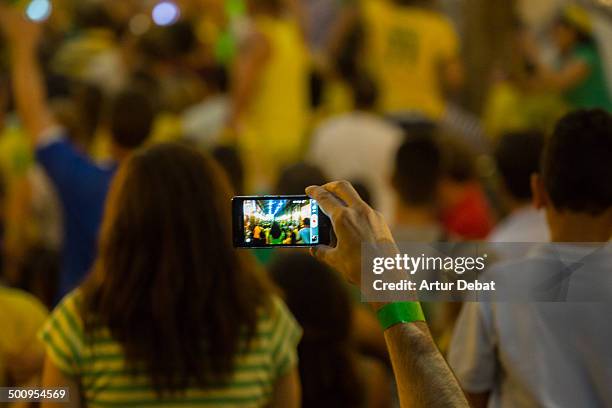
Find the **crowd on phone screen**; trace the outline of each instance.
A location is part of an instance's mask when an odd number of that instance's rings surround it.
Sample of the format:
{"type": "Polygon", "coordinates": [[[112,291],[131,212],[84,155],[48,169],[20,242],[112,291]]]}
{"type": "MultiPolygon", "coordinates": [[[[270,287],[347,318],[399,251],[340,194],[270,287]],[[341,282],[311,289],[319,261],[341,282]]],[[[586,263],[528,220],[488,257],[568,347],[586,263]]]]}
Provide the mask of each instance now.
{"type": "MultiPolygon", "coordinates": [[[[347,179],[371,207],[382,212],[397,242],[567,242],[562,254],[529,253],[493,269],[495,274],[549,267],[556,257],[581,260],[584,250],[577,242],[607,243],[612,236],[612,96],[592,17],[586,9],[571,5],[559,10],[549,34],[559,54],[558,68],[548,65],[523,24],[513,26],[511,63],[491,80],[486,105],[477,115],[458,108],[466,83],[460,32],[441,8],[419,0],[286,0],[181,1],[181,19],[168,26],[152,25],[144,1],[64,1],[56,3],[48,22],[26,23],[17,5],[0,4],[0,328],[0,387],[65,385],[84,406],[216,406],[397,407],[396,384],[385,340],[375,314],[338,272],[299,249],[238,251],[231,247],[231,195],[302,195],[306,187],[347,179]]],[[[426,303],[424,307],[432,335],[473,406],[518,407],[612,407],[611,325],[606,304],[492,304],[426,303]]],[[[249,237],[258,245],[310,245],[310,218],[298,222],[266,222],[247,226],[249,237]]],[[[582,284],[610,297],[610,277],[598,282],[586,279],[582,284]]],[[[604,258],[595,267],[611,270],[612,259],[604,258]]]]}

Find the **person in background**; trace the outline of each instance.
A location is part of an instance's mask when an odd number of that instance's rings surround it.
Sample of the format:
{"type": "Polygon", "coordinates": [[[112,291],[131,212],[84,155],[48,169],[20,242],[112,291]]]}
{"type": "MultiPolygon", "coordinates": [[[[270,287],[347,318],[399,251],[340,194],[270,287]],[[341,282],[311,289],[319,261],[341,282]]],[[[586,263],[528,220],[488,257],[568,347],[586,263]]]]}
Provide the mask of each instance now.
{"type": "Polygon", "coordinates": [[[277,195],[303,195],[304,189],[310,185],[314,185],[325,184],[329,179],[325,173],[318,166],[302,162],[300,162],[290,165],[283,169],[279,176],[274,190],[277,195]]]}
{"type": "Polygon", "coordinates": [[[282,244],[285,238],[285,234],[277,221],[274,221],[271,226],[270,230],[267,234],[267,241],[268,245],[278,245],[282,244]]]}
{"type": "Polygon", "coordinates": [[[127,81],[128,74],[119,45],[116,21],[111,13],[107,2],[77,2],[75,6],[75,28],[74,33],[68,40],[63,42],[51,62],[52,69],[57,73],[70,78],[99,86],[110,94],[117,92],[124,87],[127,81]]]}
{"type": "Polygon", "coordinates": [[[217,161],[220,166],[225,170],[230,180],[236,196],[239,195],[244,194],[245,189],[244,184],[245,175],[244,174],[244,169],[240,153],[236,148],[227,146],[218,146],[213,148],[211,154],[217,161]]]}
{"type": "MultiPolygon", "coordinates": [[[[3,72],[0,76],[0,172],[4,175],[5,185],[3,236],[3,263],[2,267],[6,283],[12,286],[22,287],[21,283],[28,263],[36,258],[30,258],[31,250],[41,250],[51,254],[59,252],[62,239],[61,212],[58,199],[50,182],[39,165],[36,164],[23,131],[14,115],[8,112],[10,95],[10,84],[7,76],[3,72]]],[[[53,278],[53,273],[48,269],[54,269],[56,261],[45,271],[47,277],[53,278]]],[[[50,284],[50,289],[56,285],[50,284]]]]}
{"type": "Polygon", "coordinates": [[[456,139],[445,138],[439,143],[443,144],[443,174],[440,189],[441,221],[449,238],[456,238],[466,240],[482,240],[488,236],[493,227],[493,217],[486,197],[476,175],[474,155],[467,145],[456,139]]]}
{"type": "Polygon", "coordinates": [[[572,4],[565,7],[555,22],[552,31],[553,39],[559,50],[561,61],[561,68],[555,69],[547,66],[540,61],[536,51],[528,47],[527,52],[537,67],[537,73],[532,80],[534,87],[562,93],[565,100],[573,109],[580,108],[601,108],[612,113],[612,96],[606,78],[603,61],[596,42],[592,35],[593,28],[591,18],[586,10],[580,6],[572,4]]]}
{"type": "Polygon", "coordinates": [[[538,132],[522,132],[504,134],[499,141],[494,153],[494,158],[501,180],[502,195],[509,211],[507,216],[491,231],[488,240],[494,243],[508,242],[513,243],[542,242],[548,242],[549,236],[544,213],[535,209],[532,204],[531,176],[538,172],[541,156],[545,142],[544,135],[538,132]]]}
{"type": "Polygon", "coordinates": [[[445,114],[445,91],[459,89],[463,82],[463,67],[460,57],[459,39],[450,21],[431,6],[429,1],[415,0],[364,0],[362,4],[362,18],[364,22],[365,38],[365,47],[364,52],[369,70],[374,76],[381,95],[378,106],[381,111],[388,115],[399,117],[412,113],[421,115],[430,120],[437,121],[445,114]]]}
{"type": "Polygon", "coordinates": [[[201,102],[186,109],[182,115],[182,128],[186,138],[201,147],[209,147],[217,144],[223,133],[229,117],[231,105],[231,100],[229,94],[228,76],[225,67],[221,66],[215,66],[210,69],[205,71],[204,76],[206,88],[206,96],[201,102]]]}
{"type": "MultiPolygon", "coordinates": [[[[439,195],[443,174],[443,153],[434,134],[407,138],[398,151],[395,162],[395,168],[391,182],[396,193],[396,215],[392,230],[393,235],[398,245],[421,244],[433,243],[434,249],[436,243],[443,243],[448,239],[438,216],[440,204],[439,195]]],[[[454,303],[432,302],[425,302],[423,308],[433,337],[440,350],[444,353],[448,349],[453,327],[459,311],[460,305],[454,303]]]]}
{"type": "Polygon", "coordinates": [[[307,161],[318,166],[333,179],[359,180],[369,187],[373,196],[373,201],[390,221],[393,215],[393,194],[388,182],[392,174],[393,157],[402,141],[402,131],[375,113],[375,108],[378,97],[378,91],[375,82],[364,74],[353,81],[355,111],[331,117],[321,124],[314,132],[307,157],[307,161]]]}
{"type": "Polygon", "coordinates": [[[41,25],[28,22],[16,8],[0,4],[0,27],[9,40],[11,72],[17,110],[37,160],[51,180],[59,196],[63,212],[64,233],[61,274],[57,300],[78,285],[88,272],[94,259],[97,236],[107,191],[118,164],[147,139],[150,132],[154,114],[149,98],[137,89],[127,89],[115,97],[110,110],[110,129],[112,136],[111,150],[114,161],[103,165],[97,164],[77,150],[68,140],[62,128],[58,127],[47,100],[42,73],[36,53],[42,29],[41,25]]]}
{"type": "MultiPolygon", "coordinates": [[[[315,257],[339,272],[349,281],[359,286],[361,281],[362,245],[366,242],[370,247],[372,256],[395,257],[399,252],[389,229],[381,213],[375,211],[364,203],[348,182],[341,181],[327,184],[323,186],[311,186],[305,190],[311,198],[316,199],[324,212],[329,215],[337,238],[335,247],[321,245],[313,248],[312,253],[315,257]]],[[[469,407],[468,403],[460,387],[432,339],[427,324],[421,321],[414,321],[403,323],[397,321],[383,331],[396,380],[400,406],[436,408],[441,407],[469,407]]],[[[387,307],[389,303],[369,303],[375,312],[387,307]]],[[[413,303],[410,308],[419,307],[413,303]]]]}
{"type": "Polygon", "coordinates": [[[303,389],[302,404],[303,408],[361,407],[378,408],[389,407],[391,402],[389,377],[386,366],[378,361],[361,355],[357,349],[353,337],[355,321],[351,318],[353,311],[351,299],[345,284],[333,270],[306,254],[297,253],[280,256],[270,267],[270,272],[273,279],[283,292],[289,308],[304,329],[304,336],[298,347],[300,377],[303,389]],[[318,301],[312,302],[312,296],[316,296],[318,301]]]}
{"type": "Polygon", "coordinates": [[[391,182],[396,194],[396,214],[392,231],[395,238],[398,242],[434,242],[444,240],[444,230],[438,219],[439,204],[438,199],[439,190],[442,177],[442,152],[434,137],[430,136],[410,137],[400,146],[396,155],[395,164],[391,182]]]}
{"type": "Polygon", "coordinates": [[[120,168],[107,202],[94,272],[57,307],[39,334],[45,344],[46,356],[42,385],[70,387],[71,406],[125,405],[173,407],[180,405],[203,407],[224,405],[245,406],[298,407],[301,398],[296,352],[302,331],[268,281],[254,269],[252,260],[231,247],[230,183],[213,159],[181,144],[159,144],[133,154],[120,168]]]}
{"type": "Polygon", "coordinates": [[[563,243],[552,248],[538,248],[523,259],[505,262],[492,269],[490,277],[494,280],[509,276],[526,291],[541,286],[541,279],[558,273],[560,267],[581,264],[572,274],[565,302],[479,303],[466,303],[458,320],[448,360],[474,407],[525,407],[542,406],[575,407],[610,406],[612,402],[609,386],[612,381],[612,355],[609,351],[609,340],[612,335],[612,324],[609,317],[609,300],[612,295],[609,272],[612,268],[612,256],[609,249],[596,249],[586,243],[608,244],[612,236],[612,129],[612,117],[603,110],[580,110],[567,115],[559,121],[545,150],[540,173],[531,179],[535,206],[545,210],[552,243],[563,243]]]}
{"type": "MultiPolygon", "coordinates": [[[[376,329],[378,326],[375,318],[371,311],[359,302],[359,294],[355,292],[355,297],[354,317],[357,323],[355,326],[356,330],[355,339],[361,349],[366,353],[382,360],[387,360],[387,354],[384,339],[376,329]]],[[[319,167],[305,163],[297,163],[284,169],[280,176],[275,188],[275,193],[281,195],[302,195],[305,188],[311,185],[323,185],[329,181],[328,177],[321,171],[319,167]]],[[[273,251],[265,249],[266,250],[255,250],[255,255],[259,261],[265,265],[269,264],[277,254],[273,251]]],[[[293,231],[297,242],[300,233],[297,229],[293,231]]]]}
{"type": "Polygon", "coordinates": [[[6,287],[0,281],[0,323],[2,327],[2,336],[0,336],[0,387],[19,386],[34,386],[38,385],[39,376],[43,366],[44,356],[44,349],[41,343],[36,339],[36,334],[43,325],[48,316],[48,311],[40,301],[32,295],[23,291],[6,287]]]}
{"type": "Polygon", "coordinates": [[[4,208],[6,196],[4,177],[0,173],[0,324],[2,328],[2,334],[0,338],[0,387],[19,386],[34,386],[42,367],[44,356],[44,350],[41,344],[36,340],[36,333],[43,324],[49,313],[39,300],[30,294],[22,291],[4,286],[3,281],[3,269],[2,261],[5,253],[4,242],[4,233],[5,213],[4,208]]]}
{"type": "Polygon", "coordinates": [[[251,24],[233,64],[231,77],[232,91],[232,111],[229,125],[237,132],[238,144],[244,152],[245,163],[250,178],[247,182],[254,190],[269,188],[281,167],[300,159],[308,118],[309,90],[309,66],[307,49],[298,24],[290,13],[283,0],[253,0],[248,2],[248,6],[251,24]]]}
{"type": "Polygon", "coordinates": [[[301,223],[298,234],[299,238],[298,241],[301,243],[306,244],[310,244],[311,242],[311,237],[310,218],[304,218],[301,223]]]}

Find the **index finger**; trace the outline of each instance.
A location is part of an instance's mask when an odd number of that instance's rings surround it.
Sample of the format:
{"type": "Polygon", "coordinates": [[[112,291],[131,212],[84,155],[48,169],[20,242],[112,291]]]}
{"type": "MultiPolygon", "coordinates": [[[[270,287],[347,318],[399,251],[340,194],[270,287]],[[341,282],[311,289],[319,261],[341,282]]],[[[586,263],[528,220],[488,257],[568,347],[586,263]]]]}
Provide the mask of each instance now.
{"type": "Polygon", "coordinates": [[[365,205],[365,202],[361,198],[350,182],[346,181],[337,181],[326,184],[322,187],[331,192],[338,197],[343,201],[349,206],[354,206],[365,205]]]}
{"type": "Polygon", "coordinates": [[[323,187],[319,186],[311,186],[306,188],[307,195],[316,200],[323,212],[333,219],[334,215],[340,210],[344,207],[346,207],[344,203],[333,194],[329,191],[323,187]]]}

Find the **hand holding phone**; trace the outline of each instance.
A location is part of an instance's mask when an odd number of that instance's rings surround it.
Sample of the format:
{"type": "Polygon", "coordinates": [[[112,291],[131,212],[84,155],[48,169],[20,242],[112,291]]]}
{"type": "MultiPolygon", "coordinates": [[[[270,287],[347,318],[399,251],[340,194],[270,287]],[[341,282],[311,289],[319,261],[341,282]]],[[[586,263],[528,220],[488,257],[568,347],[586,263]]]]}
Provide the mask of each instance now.
{"type": "Polygon", "coordinates": [[[272,248],[313,247],[319,245],[328,245],[331,241],[331,224],[328,217],[321,211],[317,201],[307,196],[260,196],[234,197],[232,201],[233,235],[234,246],[238,248],[272,248]]]}
{"type": "Polygon", "coordinates": [[[310,197],[317,199],[319,204],[329,216],[334,229],[335,243],[333,247],[322,245],[312,250],[313,254],[321,261],[342,273],[349,282],[360,285],[361,276],[362,248],[364,244],[368,245],[372,253],[377,253],[384,257],[395,256],[398,250],[391,232],[382,215],[367,205],[360,197],[351,184],[345,181],[331,182],[323,186],[310,186],[306,190],[310,197]]]}

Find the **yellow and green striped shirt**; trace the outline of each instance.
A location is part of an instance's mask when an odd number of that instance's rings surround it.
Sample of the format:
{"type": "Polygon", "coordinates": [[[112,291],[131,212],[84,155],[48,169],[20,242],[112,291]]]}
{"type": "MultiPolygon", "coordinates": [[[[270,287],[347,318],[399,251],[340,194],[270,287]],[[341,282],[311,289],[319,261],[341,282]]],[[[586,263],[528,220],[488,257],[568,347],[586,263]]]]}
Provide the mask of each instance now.
{"type": "Polygon", "coordinates": [[[66,297],[54,311],[38,335],[45,345],[48,356],[65,375],[79,380],[82,396],[88,407],[170,407],[178,405],[188,407],[229,406],[238,407],[259,407],[267,405],[270,401],[274,385],[279,377],[289,372],[297,363],[297,345],[301,337],[301,329],[282,301],[275,296],[270,311],[261,313],[256,333],[248,349],[244,347],[237,357],[234,372],[228,384],[206,388],[190,388],[181,396],[158,399],[146,374],[134,374],[126,365],[121,345],[113,340],[107,328],[85,334],[79,307],[82,295],[78,289],[66,297]]]}

